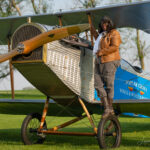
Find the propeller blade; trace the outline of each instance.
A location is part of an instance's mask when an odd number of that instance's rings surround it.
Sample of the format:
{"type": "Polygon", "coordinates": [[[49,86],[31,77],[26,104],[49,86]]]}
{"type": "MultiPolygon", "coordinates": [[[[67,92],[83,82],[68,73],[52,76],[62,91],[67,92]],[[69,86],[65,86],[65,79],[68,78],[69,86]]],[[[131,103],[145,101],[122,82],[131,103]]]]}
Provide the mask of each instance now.
{"type": "Polygon", "coordinates": [[[12,50],[6,54],[4,54],[0,55],[0,63],[1,63],[10,59],[13,58],[13,57],[18,55],[20,53],[16,50],[18,49],[13,49],[15,50],[12,50]]]}
{"type": "Polygon", "coordinates": [[[0,55],[0,63],[12,58],[20,54],[27,54],[34,50],[35,49],[43,45],[44,44],[57,40],[64,38],[73,34],[76,34],[84,31],[89,29],[89,24],[83,24],[79,25],[76,25],[70,26],[59,28],[54,29],[44,33],[40,34],[35,37],[30,39],[23,42],[20,42],[16,48],[10,52],[6,54],[0,55]]]}
{"type": "Polygon", "coordinates": [[[80,25],[76,25],[70,26],[59,28],[52,30],[49,31],[41,34],[33,38],[23,42],[20,42],[24,45],[24,49],[23,54],[26,54],[39,47],[43,45],[44,44],[57,40],[64,38],[70,35],[82,32],[89,29],[89,24],[82,24],[80,25]]]}

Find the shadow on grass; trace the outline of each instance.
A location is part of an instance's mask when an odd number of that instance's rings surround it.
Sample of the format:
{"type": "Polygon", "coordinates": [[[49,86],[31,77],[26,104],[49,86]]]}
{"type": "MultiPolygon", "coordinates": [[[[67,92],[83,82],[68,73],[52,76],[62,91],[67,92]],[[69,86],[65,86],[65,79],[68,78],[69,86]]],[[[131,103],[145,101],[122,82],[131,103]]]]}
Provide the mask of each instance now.
{"type": "Polygon", "coordinates": [[[129,138],[129,139],[122,137],[121,145],[119,146],[132,147],[130,146],[135,147],[140,147],[138,148],[143,147],[141,148],[146,147],[144,148],[148,147],[149,149],[150,145],[150,140],[149,142],[145,140],[145,142],[141,137],[141,141],[140,139],[133,139],[129,138]]]}
{"type": "Polygon", "coordinates": [[[18,142],[21,142],[21,138],[20,129],[0,129],[0,143],[6,143],[11,145],[12,144],[17,142],[19,144],[18,142]]]}
{"type": "MultiPolygon", "coordinates": [[[[80,136],[75,136],[57,135],[47,135],[45,140],[44,145],[49,145],[56,146],[54,145],[60,146],[66,144],[70,144],[74,146],[89,146],[93,145],[98,146],[97,139],[96,137],[80,136]]],[[[0,132],[0,143],[7,143],[7,145],[18,145],[23,144],[21,138],[21,136],[20,129],[1,129],[0,132]]],[[[140,147],[150,147],[150,141],[146,141],[146,139],[142,139],[142,136],[140,141],[140,137],[136,138],[126,137],[122,134],[122,139],[121,146],[129,147],[133,146],[132,147],[142,146],[140,147]]],[[[69,131],[76,132],[74,131],[85,132],[89,132],[89,129],[87,128],[67,128],[66,132],[67,131],[69,131]]],[[[128,130],[123,129],[123,133],[128,132],[130,132],[132,129],[134,127],[134,131],[140,131],[140,129],[136,128],[135,128],[133,123],[129,123],[128,122],[128,126],[130,124],[131,129],[130,131],[128,130]]],[[[147,125],[144,127],[148,127],[148,123],[147,125]]],[[[139,124],[142,125],[142,124],[143,123],[139,124]]],[[[147,128],[146,130],[148,130],[147,128]]],[[[144,131],[143,129],[142,131],[144,131]]]]}
{"type": "Polygon", "coordinates": [[[120,125],[121,123],[121,127],[122,133],[126,133],[129,132],[127,133],[132,132],[139,132],[146,131],[150,131],[150,123],[146,122],[140,122],[142,123],[136,122],[121,122],[120,125]]]}
{"type": "MultiPolygon", "coordinates": [[[[48,135],[47,134],[46,139],[44,143],[46,145],[57,145],[55,144],[59,145],[66,144],[70,143],[69,144],[78,146],[79,145],[90,145],[92,144],[97,145],[97,141],[95,137],[72,136],[60,135],[48,135]]],[[[21,134],[20,129],[4,129],[6,130],[1,129],[0,132],[0,143],[7,143],[9,145],[20,145],[21,142],[23,145],[21,138],[21,134]]],[[[74,128],[69,128],[69,131],[74,130],[74,128]]],[[[80,127],[79,130],[80,131],[81,131],[80,127]]],[[[76,128],[77,130],[79,129],[77,128],[76,128]]]]}

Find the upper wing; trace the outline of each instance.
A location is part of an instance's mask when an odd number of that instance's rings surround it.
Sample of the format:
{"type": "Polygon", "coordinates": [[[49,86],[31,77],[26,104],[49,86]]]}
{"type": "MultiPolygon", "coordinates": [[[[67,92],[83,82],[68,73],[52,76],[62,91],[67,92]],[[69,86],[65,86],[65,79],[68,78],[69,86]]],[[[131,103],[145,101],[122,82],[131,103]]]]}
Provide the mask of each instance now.
{"type": "Polygon", "coordinates": [[[75,24],[88,23],[88,19],[87,14],[91,12],[93,23],[97,28],[97,26],[101,17],[105,15],[110,16],[115,24],[116,24],[116,27],[131,27],[143,30],[148,33],[150,33],[149,26],[150,28],[150,17],[149,13],[150,9],[150,2],[146,1],[148,2],[141,2],[129,4],[123,4],[107,6],[92,8],[88,9],[84,9],[72,11],[61,12],[57,13],[45,14],[29,16],[16,17],[12,17],[0,18],[0,39],[1,43],[0,44],[7,44],[7,40],[20,25],[27,22],[27,18],[30,17],[32,18],[32,22],[37,22],[41,24],[54,25],[59,25],[58,16],[61,16],[63,25],[71,25],[75,24]]]}

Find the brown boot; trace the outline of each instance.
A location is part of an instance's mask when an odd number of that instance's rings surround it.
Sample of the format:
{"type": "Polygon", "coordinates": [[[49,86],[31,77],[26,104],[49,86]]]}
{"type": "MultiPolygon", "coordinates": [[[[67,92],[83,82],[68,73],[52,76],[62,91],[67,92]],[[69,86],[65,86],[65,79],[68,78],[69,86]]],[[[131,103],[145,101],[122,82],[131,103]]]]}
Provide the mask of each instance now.
{"type": "Polygon", "coordinates": [[[111,113],[109,105],[107,98],[108,97],[105,97],[101,98],[101,100],[104,106],[104,112],[102,116],[103,119],[108,117],[111,113]]]}
{"type": "Polygon", "coordinates": [[[113,99],[108,99],[109,107],[111,115],[115,115],[113,107],[112,103],[113,105],[113,99]]]}

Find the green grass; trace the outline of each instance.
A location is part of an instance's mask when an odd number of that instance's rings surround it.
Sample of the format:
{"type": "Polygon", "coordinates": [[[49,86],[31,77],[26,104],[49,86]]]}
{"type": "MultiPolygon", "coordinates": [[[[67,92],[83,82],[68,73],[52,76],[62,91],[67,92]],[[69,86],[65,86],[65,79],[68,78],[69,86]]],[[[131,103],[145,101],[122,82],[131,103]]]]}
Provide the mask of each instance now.
{"type": "MultiPolygon", "coordinates": [[[[96,138],[92,137],[69,136],[55,135],[49,135],[46,137],[46,141],[41,145],[33,145],[29,146],[23,145],[22,141],[21,140],[20,131],[21,125],[25,116],[23,115],[9,115],[1,114],[0,116],[1,120],[0,127],[0,149],[3,150],[14,150],[12,149],[19,150],[50,150],[61,150],[59,149],[66,150],[97,150],[99,149],[96,138]]],[[[119,120],[121,124],[122,132],[122,140],[120,148],[117,148],[117,150],[141,150],[150,149],[150,124],[149,126],[150,119],[140,118],[134,118],[120,117],[119,120]]],[[[90,126],[88,121],[89,120],[85,119],[84,120],[68,127],[63,130],[68,131],[91,132],[92,130],[89,126],[90,126]]],[[[54,117],[50,116],[52,117],[47,117],[47,122],[48,128],[52,127],[55,125],[61,124],[63,122],[72,119],[71,117],[54,117]]],[[[93,117],[97,120],[96,123],[98,123],[100,116],[96,115],[93,117]]]]}
{"type": "MultiPolygon", "coordinates": [[[[33,89],[29,90],[22,90],[24,91],[20,90],[16,90],[15,93],[15,99],[45,99],[45,95],[40,92],[40,91],[33,89]]],[[[11,91],[0,91],[0,99],[11,99],[11,91]]]]}
{"type": "MultiPolygon", "coordinates": [[[[5,113],[0,115],[0,150],[61,150],[98,150],[99,148],[97,141],[95,137],[68,136],[56,135],[48,135],[45,142],[41,145],[23,145],[21,138],[20,131],[22,123],[25,117],[24,112],[35,112],[35,106],[33,109],[32,104],[27,110],[20,106],[21,111],[20,115],[5,114],[7,112],[14,112],[15,110],[14,105],[10,106],[12,104],[0,104],[0,111],[5,113]]],[[[150,118],[136,118],[126,117],[120,116],[119,120],[121,124],[122,132],[122,139],[121,146],[115,150],[150,150],[150,118]]],[[[92,128],[91,128],[87,118],[83,119],[83,120],[64,129],[65,131],[78,132],[92,132],[92,128]]],[[[24,91],[16,91],[16,99],[45,99],[45,96],[36,90],[26,90],[24,91]]],[[[72,119],[72,117],[58,117],[48,116],[46,119],[48,128],[58,125],[68,120],[72,119]]],[[[10,91],[0,91],[0,98],[10,98],[10,91]]],[[[100,115],[94,115],[95,121],[97,126],[100,119],[100,115]]],[[[37,105],[38,112],[42,112],[42,109],[37,105]]],[[[17,105],[23,105],[22,103],[17,105]]],[[[53,110],[50,108],[51,112],[53,110]]]]}

